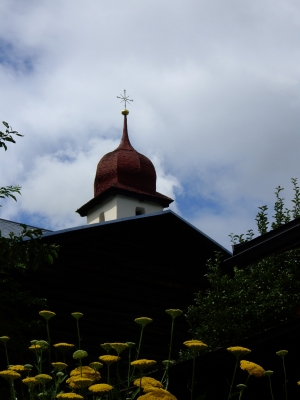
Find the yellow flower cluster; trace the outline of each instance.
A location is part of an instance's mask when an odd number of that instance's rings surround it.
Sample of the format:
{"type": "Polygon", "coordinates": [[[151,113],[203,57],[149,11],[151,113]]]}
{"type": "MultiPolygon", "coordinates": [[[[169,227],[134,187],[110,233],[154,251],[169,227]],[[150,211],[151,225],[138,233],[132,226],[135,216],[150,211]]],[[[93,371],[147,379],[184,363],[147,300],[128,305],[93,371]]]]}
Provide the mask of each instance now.
{"type": "Polygon", "coordinates": [[[107,393],[113,389],[113,387],[111,385],[107,384],[97,384],[89,387],[89,390],[93,393],[100,393],[102,394],[107,393]]]}
{"type": "Polygon", "coordinates": [[[52,381],[52,377],[46,374],[39,374],[35,376],[35,379],[41,384],[45,384],[51,381],[52,381]]]}
{"type": "Polygon", "coordinates": [[[22,376],[18,373],[12,370],[3,370],[5,371],[0,371],[0,376],[8,381],[12,381],[21,377],[22,376]]]}
{"type": "Polygon", "coordinates": [[[242,370],[246,370],[249,374],[249,375],[257,377],[261,377],[265,376],[265,370],[260,366],[259,365],[249,361],[245,360],[241,360],[240,363],[240,367],[242,370]]]}
{"type": "Polygon", "coordinates": [[[191,340],[187,341],[183,342],[185,343],[182,343],[195,353],[199,351],[207,349],[208,346],[201,341],[197,340],[191,340]]]}
{"type": "Polygon", "coordinates": [[[68,367],[68,365],[62,362],[55,362],[51,363],[53,367],[59,371],[62,371],[68,367]]]}
{"type": "Polygon", "coordinates": [[[93,362],[88,365],[94,370],[97,371],[104,366],[103,365],[103,364],[99,362],[93,362]]]}
{"type": "Polygon", "coordinates": [[[130,346],[126,343],[110,343],[111,349],[112,347],[115,351],[116,349],[117,354],[120,355],[120,353],[129,347],[130,346]]]}
{"type": "Polygon", "coordinates": [[[78,376],[74,377],[72,381],[76,388],[85,388],[93,384],[93,379],[84,377],[76,377],[78,376]]]}
{"type": "Polygon", "coordinates": [[[276,354],[283,358],[284,357],[288,354],[288,351],[286,350],[279,350],[281,351],[277,351],[276,354]]]}
{"type": "Polygon", "coordinates": [[[156,361],[152,360],[144,359],[141,359],[131,362],[131,365],[136,368],[137,368],[142,372],[146,369],[156,364],[156,361]]]}
{"type": "Polygon", "coordinates": [[[33,377],[29,377],[22,380],[22,382],[26,385],[30,387],[33,387],[39,384],[39,382],[33,377]]]}
{"type": "Polygon", "coordinates": [[[149,377],[142,377],[141,379],[137,379],[132,383],[136,386],[144,388],[142,389],[149,387],[163,388],[163,386],[161,382],[153,378],[149,377]]]}
{"type": "Polygon", "coordinates": [[[44,310],[42,311],[40,311],[39,314],[40,315],[43,317],[48,321],[48,320],[56,315],[55,313],[50,311],[44,310]]]}
{"type": "Polygon", "coordinates": [[[66,383],[73,389],[78,389],[82,387],[83,386],[79,386],[83,383],[77,380],[82,378],[91,380],[92,381],[88,384],[90,385],[100,380],[101,376],[100,373],[91,368],[87,366],[83,366],[82,369],[82,376],[81,373],[81,368],[79,367],[71,371],[70,376],[71,377],[66,380],[66,383]]]}
{"type": "Polygon", "coordinates": [[[156,399],[165,400],[177,400],[177,398],[169,392],[166,390],[158,388],[152,388],[148,387],[143,390],[147,393],[146,394],[139,397],[138,396],[138,400],[158,400],[156,399]]]}
{"type": "Polygon", "coordinates": [[[174,319],[179,316],[183,314],[183,312],[179,309],[169,309],[164,311],[166,311],[166,313],[167,313],[174,319]]]}
{"type": "Polygon", "coordinates": [[[74,312],[70,314],[77,320],[79,319],[84,315],[82,313],[78,312],[74,312]]]}
{"type": "Polygon", "coordinates": [[[145,317],[138,317],[140,318],[136,318],[134,321],[140,325],[141,325],[143,329],[145,326],[153,321],[151,318],[145,317]]]}
{"type": "Polygon", "coordinates": [[[59,394],[55,397],[58,399],[64,399],[75,400],[80,399],[84,400],[84,396],[83,398],[81,395],[71,392],[73,393],[65,393],[59,394]]]}
{"type": "Polygon", "coordinates": [[[42,349],[40,345],[34,344],[30,346],[29,349],[35,352],[41,351],[41,349],[42,349]]]}
{"type": "Polygon", "coordinates": [[[104,356],[100,356],[99,359],[109,366],[114,363],[118,361],[119,359],[120,361],[120,357],[112,355],[102,355],[104,356]]]}
{"type": "Polygon", "coordinates": [[[68,350],[72,349],[74,346],[74,344],[62,343],[57,343],[59,344],[54,344],[54,347],[64,352],[66,352],[68,350]]]}
{"type": "Polygon", "coordinates": [[[240,358],[238,357],[244,356],[250,353],[251,353],[251,351],[250,349],[238,346],[234,346],[236,347],[231,347],[227,348],[227,351],[231,352],[233,354],[237,357],[240,358]]]}
{"type": "Polygon", "coordinates": [[[8,369],[19,372],[25,371],[25,367],[22,365],[12,365],[11,367],[10,365],[8,369]]]}

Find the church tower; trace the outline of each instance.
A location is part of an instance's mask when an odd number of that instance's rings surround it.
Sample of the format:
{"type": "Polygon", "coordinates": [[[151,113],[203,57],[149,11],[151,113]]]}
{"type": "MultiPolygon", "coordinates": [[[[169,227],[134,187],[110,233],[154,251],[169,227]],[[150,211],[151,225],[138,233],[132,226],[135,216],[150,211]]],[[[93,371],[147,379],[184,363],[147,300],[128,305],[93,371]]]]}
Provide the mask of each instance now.
{"type": "Polygon", "coordinates": [[[126,101],[125,103],[125,110],[121,111],[124,117],[123,134],[120,144],[115,150],[104,155],[98,164],[94,184],[94,198],[85,204],[76,211],[83,217],[87,216],[87,224],[91,224],[162,211],[174,200],[161,194],[156,191],[156,172],[153,164],[149,159],[135,150],[132,146],[129,139],[127,125],[127,117],[129,112],[126,108],[126,101]]]}

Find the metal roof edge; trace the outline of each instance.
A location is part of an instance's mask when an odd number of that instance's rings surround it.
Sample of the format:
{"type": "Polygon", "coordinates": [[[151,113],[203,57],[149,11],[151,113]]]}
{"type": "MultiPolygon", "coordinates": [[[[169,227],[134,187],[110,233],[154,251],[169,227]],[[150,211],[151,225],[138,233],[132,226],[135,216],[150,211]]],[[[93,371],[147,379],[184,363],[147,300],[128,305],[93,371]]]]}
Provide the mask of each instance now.
{"type": "Polygon", "coordinates": [[[69,228],[57,231],[49,232],[42,235],[43,238],[75,231],[80,230],[96,228],[97,227],[107,225],[119,223],[127,221],[130,221],[134,219],[141,219],[169,214],[170,214],[179,219],[186,224],[191,228],[202,235],[209,240],[219,247],[229,255],[232,256],[232,253],[203,232],[199,229],[171,210],[167,210],[158,212],[123,218],[93,224],[77,226],[78,227],[69,228]]]}

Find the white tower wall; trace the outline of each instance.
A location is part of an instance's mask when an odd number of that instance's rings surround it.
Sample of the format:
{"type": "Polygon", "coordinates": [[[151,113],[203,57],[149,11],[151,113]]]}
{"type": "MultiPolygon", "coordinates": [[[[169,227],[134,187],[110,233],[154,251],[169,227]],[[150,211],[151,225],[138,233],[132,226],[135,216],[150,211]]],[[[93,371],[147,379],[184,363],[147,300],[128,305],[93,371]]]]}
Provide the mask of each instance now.
{"type": "Polygon", "coordinates": [[[159,212],[163,211],[163,206],[154,202],[148,201],[141,201],[135,198],[121,195],[117,194],[119,195],[112,196],[108,198],[102,203],[96,206],[89,211],[87,217],[87,224],[90,224],[108,221],[123,218],[139,215],[152,213],[159,212]]]}

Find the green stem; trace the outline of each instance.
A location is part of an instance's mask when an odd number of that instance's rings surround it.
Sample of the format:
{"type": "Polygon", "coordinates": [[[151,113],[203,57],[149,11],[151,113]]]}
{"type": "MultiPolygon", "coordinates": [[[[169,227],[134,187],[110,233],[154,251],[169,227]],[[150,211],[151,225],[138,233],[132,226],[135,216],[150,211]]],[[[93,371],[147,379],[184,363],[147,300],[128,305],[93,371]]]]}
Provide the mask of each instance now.
{"type": "Polygon", "coordinates": [[[195,371],[195,361],[196,357],[194,354],[193,361],[193,367],[192,380],[191,395],[191,400],[193,400],[194,383],[195,371]]]}
{"type": "MultiPolygon", "coordinates": [[[[139,358],[140,351],[143,334],[143,331],[145,326],[142,326],[141,331],[139,343],[136,359],[134,360],[138,360],[139,358]]],[[[132,380],[134,375],[135,370],[135,366],[132,371],[132,373],[130,381],[132,380]]]]}
{"type": "Polygon", "coordinates": [[[269,375],[268,379],[269,377],[269,382],[271,394],[272,400],[274,400],[273,392],[272,387],[271,381],[271,377],[269,375]]]}
{"type": "Polygon", "coordinates": [[[165,373],[166,373],[166,383],[165,387],[166,391],[168,389],[169,379],[169,365],[171,357],[172,346],[173,338],[174,326],[175,318],[172,318],[171,335],[170,343],[169,347],[169,351],[168,362],[165,373]]]}
{"type": "Polygon", "coordinates": [[[9,368],[9,364],[10,366],[9,361],[7,349],[6,343],[4,342],[5,351],[6,355],[7,364],[7,368],[9,368]]]}
{"type": "Polygon", "coordinates": [[[79,344],[78,348],[80,351],[80,343],[81,341],[80,336],[79,325],[79,321],[80,320],[76,319],[77,323],[77,327],[78,337],[79,344]]]}
{"type": "Polygon", "coordinates": [[[47,329],[48,343],[49,359],[49,375],[51,372],[51,356],[50,341],[49,323],[48,319],[46,322],[47,322],[47,329]]]}
{"type": "Polygon", "coordinates": [[[288,396],[287,395],[287,383],[286,374],[286,370],[285,366],[284,357],[282,357],[283,363],[284,374],[285,380],[285,396],[286,400],[287,400],[288,396]]]}
{"type": "Polygon", "coordinates": [[[139,396],[141,396],[142,386],[142,372],[140,372],[140,379],[139,392],[139,396]]]}
{"type": "Polygon", "coordinates": [[[233,375],[232,381],[230,387],[229,395],[228,396],[228,400],[230,399],[233,386],[235,378],[237,367],[238,365],[239,359],[240,358],[236,357],[236,362],[233,375]]]}
{"type": "Polygon", "coordinates": [[[108,372],[107,383],[110,384],[110,365],[108,365],[108,372]]]}
{"type": "Polygon", "coordinates": [[[245,389],[241,390],[239,396],[239,400],[243,399],[242,398],[242,394],[243,395],[244,390],[245,389]]]}
{"type": "Polygon", "coordinates": [[[139,357],[141,345],[143,334],[144,326],[142,326],[140,337],[139,345],[137,354],[136,359],[136,360],[140,358],[139,357]]]}
{"type": "Polygon", "coordinates": [[[128,366],[127,384],[127,388],[125,394],[124,400],[126,400],[128,391],[129,390],[130,382],[130,374],[131,358],[131,347],[129,347],[129,351],[128,366]]]}
{"type": "Polygon", "coordinates": [[[10,385],[11,391],[11,396],[12,400],[16,400],[15,392],[14,388],[14,384],[12,380],[10,383],[12,384],[10,385]]]}

